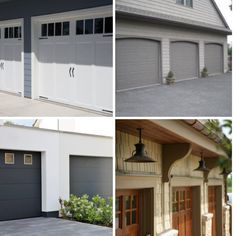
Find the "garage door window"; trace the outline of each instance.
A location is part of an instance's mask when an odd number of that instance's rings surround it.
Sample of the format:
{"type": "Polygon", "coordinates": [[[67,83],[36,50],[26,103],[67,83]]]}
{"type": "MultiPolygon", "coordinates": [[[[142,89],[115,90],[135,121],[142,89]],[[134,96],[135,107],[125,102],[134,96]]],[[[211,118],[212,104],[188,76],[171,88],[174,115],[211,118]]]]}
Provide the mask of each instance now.
{"type": "Polygon", "coordinates": [[[88,19],[86,20],[85,21],[85,34],[93,34],[93,19],[88,19]]]}
{"type": "Polygon", "coordinates": [[[14,164],[14,154],[12,153],[5,153],[5,164],[10,164],[8,165],[14,164]]]}
{"type": "Polygon", "coordinates": [[[70,22],[57,22],[55,23],[42,24],[41,27],[41,36],[44,37],[62,36],[65,36],[70,34],[70,22]]]}
{"type": "Polygon", "coordinates": [[[15,27],[8,27],[4,28],[4,38],[7,39],[11,39],[16,38],[20,39],[21,37],[21,27],[17,26],[15,27]]]}
{"type": "Polygon", "coordinates": [[[112,33],[113,31],[113,24],[112,17],[106,17],[105,20],[105,33],[112,33]]]}
{"type": "Polygon", "coordinates": [[[103,32],[103,18],[99,18],[95,19],[95,34],[102,34],[103,32]]]}
{"type": "Polygon", "coordinates": [[[24,165],[32,165],[33,163],[33,158],[31,154],[24,154],[24,165]]]}

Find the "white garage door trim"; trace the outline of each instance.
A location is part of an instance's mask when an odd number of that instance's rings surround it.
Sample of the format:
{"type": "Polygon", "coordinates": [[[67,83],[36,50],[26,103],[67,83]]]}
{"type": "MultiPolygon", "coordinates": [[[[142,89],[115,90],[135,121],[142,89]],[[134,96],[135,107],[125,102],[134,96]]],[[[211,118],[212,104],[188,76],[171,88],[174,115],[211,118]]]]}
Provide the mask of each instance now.
{"type": "MultiPolygon", "coordinates": [[[[176,82],[181,81],[193,79],[195,79],[199,77],[199,66],[200,62],[199,53],[199,45],[197,42],[191,41],[178,40],[174,40],[170,42],[170,70],[175,74],[174,68],[175,66],[179,66],[178,64],[181,64],[181,61],[179,61],[179,56],[177,56],[177,65],[176,64],[173,57],[174,51],[174,45],[176,45],[178,44],[183,46],[183,44],[192,45],[196,46],[196,56],[195,61],[196,61],[195,65],[196,69],[194,72],[189,70],[190,71],[186,71],[187,75],[189,72],[189,74],[193,73],[196,75],[192,76],[188,76],[187,78],[182,78],[186,76],[185,75],[181,75],[181,73],[184,71],[179,69],[182,69],[180,68],[177,69],[181,71],[180,74],[180,75],[175,76],[176,80],[176,82]]],[[[187,50],[184,50],[184,48],[180,48],[180,50],[176,52],[178,52],[182,53],[179,55],[184,56],[184,53],[187,53],[187,50]]],[[[191,62],[191,60],[187,60],[187,62],[191,62]]],[[[192,57],[190,57],[190,59],[195,59],[192,57]]],[[[187,67],[184,67],[184,69],[187,69],[187,67]]],[[[188,53],[187,55],[189,56],[188,53]]],[[[179,73],[178,71],[177,74],[179,73]]],[[[194,71],[194,68],[193,69],[194,71]]]]}
{"type": "MultiPolygon", "coordinates": [[[[18,76],[11,75],[13,76],[12,81],[13,84],[15,81],[15,85],[6,86],[4,80],[2,73],[3,74],[4,70],[6,70],[6,65],[7,62],[0,56],[0,90],[7,92],[16,94],[22,96],[24,95],[24,23],[23,19],[16,19],[14,20],[0,21],[1,36],[0,41],[0,52],[2,48],[3,49],[4,45],[19,45],[20,47],[21,52],[20,59],[20,64],[15,64],[16,67],[17,73],[14,69],[15,67],[13,67],[9,66],[9,69],[12,73],[16,72],[14,73],[18,76]],[[14,31],[13,34],[13,38],[5,39],[4,30],[6,28],[10,29],[11,27],[21,27],[21,38],[19,37],[15,37],[15,33],[14,31]]],[[[7,73],[6,71],[4,72],[7,73]]]]}
{"type": "MultiPolygon", "coordinates": [[[[112,16],[112,6],[105,6],[107,7],[102,7],[83,10],[67,12],[58,14],[55,14],[37,17],[32,17],[32,76],[33,98],[39,98],[44,99],[44,95],[40,94],[39,67],[40,63],[37,56],[39,56],[39,45],[43,40],[39,43],[40,39],[39,30],[42,24],[46,24],[52,22],[61,22],[70,21],[70,30],[73,35],[60,37],[52,39],[47,39],[48,43],[51,40],[58,40],[57,43],[69,43],[64,39],[67,37],[74,40],[74,44],[77,45],[77,37],[79,37],[75,32],[77,20],[93,19],[103,17],[104,19],[112,16]]],[[[95,79],[96,85],[94,86],[95,83],[90,83],[92,86],[96,94],[90,97],[92,101],[91,104],[81,101],[83,102],[78,103],[72,100],[68,102],[63,99],[56,99],[45,96],[48,100],[66,104],[104,112],[112,112],[113,101],[113,71],[112,64],[108,66],[100,64],[94,68],[91,73],[95,75],[100,68],[100,73],[104,73],[104,76],[99,77],[99,81],[95,79]],[[107,86],[104,90],[105,86],[101,86],[104,84],[107,86]]],[[[103,42],[111,45],[111,49],[113,41],[110,32],[109,34],[103,33],[105,34],[93,34],[93,40],[100,37],[102,43],[99,44],[100,40],[96,41],[96,45],[101,45],[101,48],[103,42]]],[[[66,63],[67,67],[73,69],[75,63],[66,63]]],[[[111,51],[111,59],[107,59],[112,62],[112,48],[111,51]]],[[[81,41],[83,42],[83,37],[80,37],[81,41]]],[[[67,57],[71,53],[67,52],[67,57]]],[[[86,95],[86,91],[82,91],[86,95]]],[[[68,77],[69,75],[69,68],[68,70],[68,77]]],[[[67,68],[66,71],[67,74],[67,68]]]]}
{"type": "MultiPolygon", "coordinates": [[[[145,88],[154,86],[155,85],[160,85],[161,83],[161,45],[160,41],[147,38],[135,37],[120,37],[116,39],[116,50],[118,50],[116,54],[116,91],[119,92],[133,90],[141,88],[145,88]],[[132,40],[135,42],[135,40],[140,41],[139,43],[151,43],[155,45],[156,44],[157,53],[155,57],[157,64],[155,70],[156,68],[156,78],[153,79],[156,80],[145,84],[136,85],[130,86],[129,86],[129,88],[118,88],[118,79],[119,75],[118,68],[119,67],[118,58],[119,56],[123,57],[120,55],[121,51],[122,50],[118,49],[120,43],[127,41],[128,41],[132,40]]],[[[136,49],[135,44],[131,44],[131,47],[134,46],[133,50],[131,50],[132,55],[133,53],[136,49]]],[[[123,63],[124,68],[128,69],[130,67],[128,67],[123,63]]],[[[123,52],[127,51],[129,51],[124,48],[123,52]]],[[[121,73],[123,73],[123,69],[120,69],[121,73]]],[[[131,62],[131,66],[133,64],[135,67],[135,64],[131,62]]],[[[144,63],[140,62],[145,66],[145,61],[144,63]]],[[[146,82],[143,79],[142,83],[146,82]]],[[[136,82],[134,81],[133,80],[133,85],[136,82]]],[[[129,44],[127,48],[130,48],[129,44]]],[[[139,48],[143,50],[143,47],[139,48]]],[[[143,55],[143,52],[139,54],[143,55]]],[[[132,84],[130,81],[130,85],[132,84]]],[[[154,52],[154,51],[155,50],[151,51],[154,52]]],[[[148,69],[147,72],[149,71],[148,69]]],[[[132,73],[133,75],[133,70],[132,73]]]]}

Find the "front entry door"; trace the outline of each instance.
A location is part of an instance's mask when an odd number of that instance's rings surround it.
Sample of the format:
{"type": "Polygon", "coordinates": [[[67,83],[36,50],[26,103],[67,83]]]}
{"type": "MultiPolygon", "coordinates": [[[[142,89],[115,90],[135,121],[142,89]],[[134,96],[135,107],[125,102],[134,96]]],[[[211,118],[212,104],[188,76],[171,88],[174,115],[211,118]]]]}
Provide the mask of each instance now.
{"type": "Polygon", "coordinates": [[[192,189],[189,187],[182,187],[178,188],[173,188],[172,199],[172,220],[173,228],[178,230],[179,232],[178,236],[188,236],[192,235],[192,189]]]}
{"type": "Polygon", "coordinates": [[[116,236],[139,236],[139,221],[138,217],[139,213],[139,197],[138,190],[120,190],[116,192],[116,236]]]}

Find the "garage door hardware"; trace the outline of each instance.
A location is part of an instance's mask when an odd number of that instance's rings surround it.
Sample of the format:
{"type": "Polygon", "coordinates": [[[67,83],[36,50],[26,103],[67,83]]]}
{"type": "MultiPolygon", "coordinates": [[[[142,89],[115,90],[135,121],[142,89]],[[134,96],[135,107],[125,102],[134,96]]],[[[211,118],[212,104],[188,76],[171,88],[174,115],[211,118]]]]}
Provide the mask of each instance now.
{"type": "Polygon", "coordinates": [[[40,37],[39,40],[49,39],[48,38],[48,37],[40,37]]]}
{"type": "Polygon", "coordinates": [[[109,110],[102,109],[103,112],[111,113],[112,115],[113,112],[109,110]]]}
{"type": "Polygon", "coordinates": [[[106,35],[103,35],[103,37],[112,37],[113,35],[114,34],[110,34],[106,35]]]}
{"type": "Polygon", "coordinates": [[[72,78],[76,77],[74,75],[75,68],[74,67],[70,67],[69,72],[70,77],[74,77],[72,78]]]}
{"type": "Polygon", "coordinates": [[[1,62],[0,65],[0,69],[3,70],[4,70],[4,62],[1,62]]]}

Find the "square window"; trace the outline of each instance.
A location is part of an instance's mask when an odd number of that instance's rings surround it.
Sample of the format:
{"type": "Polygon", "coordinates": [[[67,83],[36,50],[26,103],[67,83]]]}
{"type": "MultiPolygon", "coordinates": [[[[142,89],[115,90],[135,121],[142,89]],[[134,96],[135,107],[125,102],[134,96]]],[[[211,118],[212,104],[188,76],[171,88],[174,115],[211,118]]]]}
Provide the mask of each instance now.
{"type": "Polygon", "coordinates": [[[84,34],[84,21],[83,20],[80,20],[76,21],[76,33],[77,35],[81,35],[84,34]]]}
{"type": "Polygon", "coordinates": [[[191,0],[186,0],[186,6],[191,7],[193,7],[193,1],[191,0]]]}
{"type": "Polygon", "coordinates": [[[184,0],[177,0],[176,3],[179,4],[184,5],[184,0]]]}
{"type": "Polygon", "coordinates": [[[41,35],[42,37],[46,37],[47,35],[48,29],[47,31],[48,26],[47,28],[48,25],[46,24],[42,24],[41,27],[41,35]]]}
{"type": "Polygon", "coordinates": [[[48,26],[48,36],[54,36],[54,23],[49,23],[48,26]]]}
{"type": "Polygon", "coordinates": [[[113,31],[113,21],[112,17],[108,17],[106,18],[105,19],[105,33],[112,33],[113,31]]]}
{"type": "Polygon", "coordinates": [[[102,34],[103,32],[103,18],[99,18],[95,19],[95,34],[102,34]]]}
{"type": "Polygon", "coordinates": [[[9,38],[9,28],[5,28],[4,31],[4,38],[7,38],[5,39],[9,38]]]}
{"type": "Polygon", "coordinates": [[[55,35],[57,36],[61,36],[62,34],[62,24],[63,23],[59,22],[55,24],[55,35]]]}
{"type": "Polygon", "coordinates": [[[24,154],[24,165],[32,165],[33,163],[33,159],[32,154],[24,154]]]}
{"type": "Polygon", "coordinates": [[[88,19],[86,20],[85,21],[85,34],[93,34],[93,19],[88,19]]]}
{"type": "Polygon", "coordinates": [[[12,153],[5,153],[5,164],[14,164],[14,154],[12,153]]]}
{"type": "Polygon", "coordinates": [[[14,32],[13,27],[10,27],[9,30],[9,38],[14,38],[14,32]]]}
{"type": "Polygon", "coordinates": [[[63,35],[69,35],[70,33],[70,23],[68,22],[63,22],[63,35]]]}

